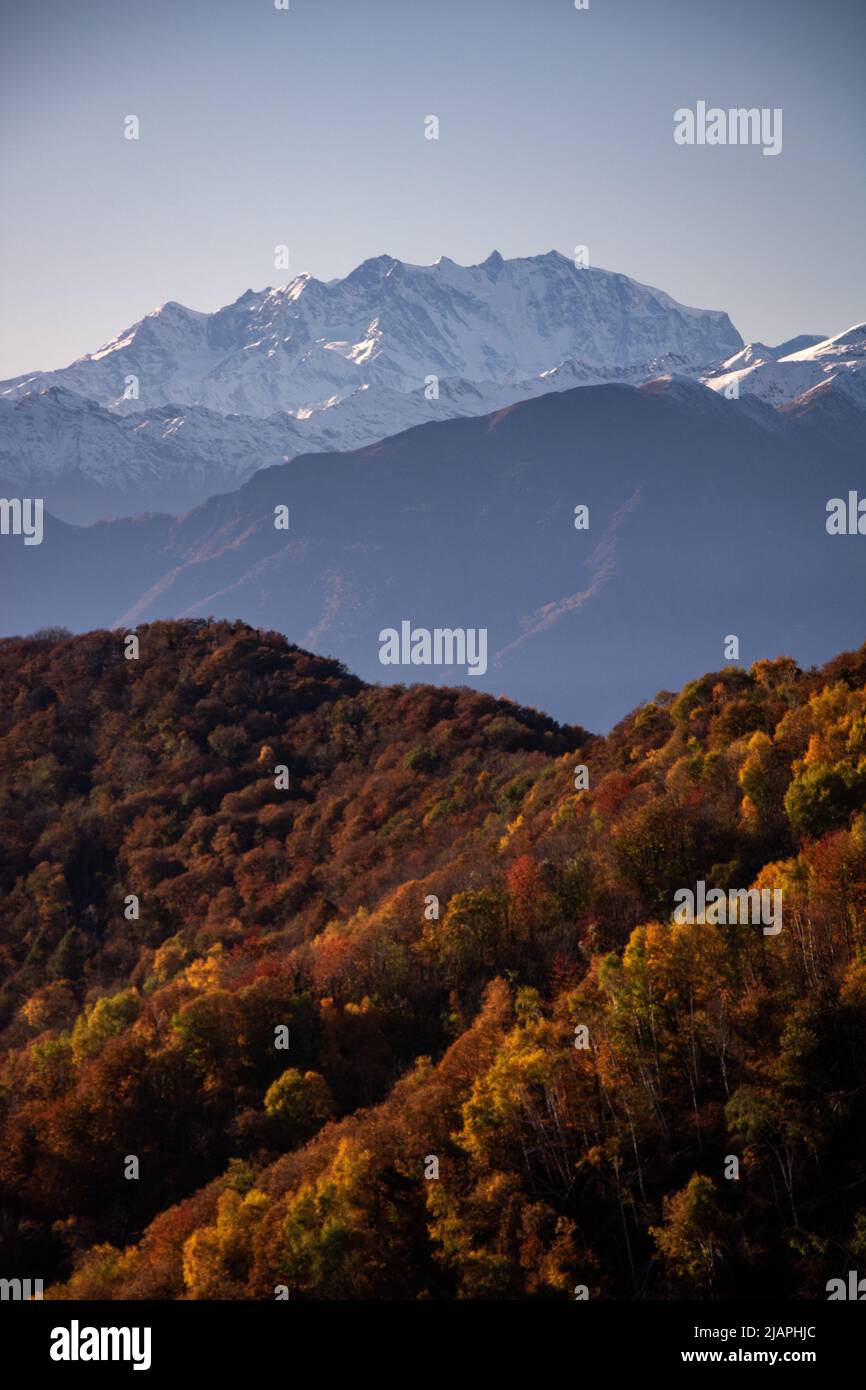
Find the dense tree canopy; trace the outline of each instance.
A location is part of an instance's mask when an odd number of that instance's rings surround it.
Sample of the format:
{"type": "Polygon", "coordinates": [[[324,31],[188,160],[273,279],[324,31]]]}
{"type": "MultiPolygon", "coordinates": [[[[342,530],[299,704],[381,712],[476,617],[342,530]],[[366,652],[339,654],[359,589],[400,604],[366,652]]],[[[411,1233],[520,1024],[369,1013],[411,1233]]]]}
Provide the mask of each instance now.
{"type": "Polygon", "coordinates": [[[42,1273],[56,1297],[274,1298],[501,1298],[812,1296],[866,1249],[866,647],[806,673],[785,657],[705,675],[677,695],[662,691],[603,739],[469,689],[366,687],[340,667],[240,623],[163,622],[139,629],[140,657],[126,661],[121,633],[51,633],[0,642],[0,1223],[5,1275],[42,1273]],[[720,890],[782,890],[783,928],[674,921],[674,893],[701,880],[720,890]]]}

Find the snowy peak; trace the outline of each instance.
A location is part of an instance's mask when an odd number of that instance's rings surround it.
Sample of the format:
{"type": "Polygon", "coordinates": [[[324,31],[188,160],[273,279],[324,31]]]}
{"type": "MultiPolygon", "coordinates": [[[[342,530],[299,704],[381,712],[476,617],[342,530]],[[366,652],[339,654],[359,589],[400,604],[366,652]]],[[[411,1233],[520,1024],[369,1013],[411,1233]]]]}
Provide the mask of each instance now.
{"type": "Polygon", "coordinates": [[[834,336],[806,346],[799,350],[792,350],[779,360],[785,361],[828,360],[833,358],[840,360],[848,358],[855,360],[866,356],[866,323],[860,323],[834,336]]]}
{"type": "Polygon", "coordinates": [[[831,338],[817,339],[810,334],[791,340],[774,350],[759,344],[750,345],[724,362],[717,371],[702,378],[711,389],[730,395],[735,389],[739,395],[752,395],[776,407],[783,407],[802,400],[820,388],[823,395],[830,390],[840,392],[861,409],[866,408],[866,324],[860,323],[831,338]]]}
{"type": "Polygon", "coordinates": [[[715,375],[729,374],[764,363],[775,361],[785,358],[790,354],[801,352],[825,341],[826,335],[804,334],[773,347],[759,342],[748,343],[738,352],[721,364],[715,375]]]}
{"type": "Polygon", "coordinates": [[[0,393],[10,398],[57,383],[114,411],[129,412],[173,402],[204,406],[218,413],[266,417],[278,411],[307,412],[367,386],[406,392],[420,388],[431,377],[503,383],[547,373],[572,360],[608,372],[630,369],[671,354],[694,368],[728,357],[743,345],[725,313],[682,306],[665,293],[620,274],[576,264],[554,249],[542,255],[506,260],[495,250],[480,265],[462,266],[444,255],[431,266],[411,265],[386,254],[365,260],[344,278],[327,283],[303,273],[281,287],[246,292],[231,304],[209,315],[169,301],[91,354],[58,371],[32,374],[0,384],[0,393]]]}
{"type": "Polygon", "coordinates": [[[582,387],[646,384],[645,393],[720,421],[734,415],[777,430],[789,423],[777,411],[804,411],[845,422],[866,410],[866,325],[860,324],[831,338],[805,334],[781,344],[744,343],[724,312],[683,306],[666,293],[616,272],[578,265],[558,251],[506,260],[495,248],[477,265],[461,265],[443,254],[433,265],[413,265],[386,254],[368,258],[343,278],[325,282],[303,272],[280,286],[247,290],[214,313],[200,313],[171,299],[88,355],[57,371],[28,374],[0,384],[0,479],[47,493],[57,514],[79,521],[138,506],[174,512],[247,481],[257,470],[303,454],[361,448],[429,421],[484,415],[542,395],[582,387]],[[734,384],[742,406],[734,413],[722,398],[734,384]]]}
{"type": "Polygon", "coordinates": [[[790,339],[770,350],[777,360],[788,355],[818,344],[828,339],[826,334],[802,334],[790,339]]]}

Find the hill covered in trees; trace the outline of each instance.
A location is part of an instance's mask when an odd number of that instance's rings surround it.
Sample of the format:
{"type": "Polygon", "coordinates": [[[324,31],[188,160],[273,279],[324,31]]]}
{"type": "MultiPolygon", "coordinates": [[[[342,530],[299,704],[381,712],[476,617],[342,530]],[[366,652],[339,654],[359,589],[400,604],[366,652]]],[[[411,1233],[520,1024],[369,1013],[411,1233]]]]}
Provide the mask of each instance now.
{"type": "Polygon", "coordinates": [[[240,623],[187,621],[141,627],[138,659],[127,660],[121,633],[45,634],[0,642],[0,1236],[3,1276],[43,1277],[56,1298],[273,1298],[279,1286],[294,1298],[546,1298],[815,1297],[866,1255],[866,647],[806,673],[787,658],[728,668],[652,698],[604,738],[466,688],[367,686],[334,664],[240,623]],[[674,922],[674,894],[702,880],[716,888],[782,890],[783,928],[674,922]]]}

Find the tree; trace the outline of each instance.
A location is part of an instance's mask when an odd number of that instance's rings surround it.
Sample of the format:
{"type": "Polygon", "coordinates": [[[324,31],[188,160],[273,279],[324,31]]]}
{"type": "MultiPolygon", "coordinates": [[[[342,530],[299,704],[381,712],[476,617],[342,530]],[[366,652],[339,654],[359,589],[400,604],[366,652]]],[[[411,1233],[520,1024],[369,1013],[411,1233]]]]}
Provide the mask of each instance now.
{"type": "Polygon", "coordinates": [[[691,1293],[712,1297],[717,1286],[720,1268],[732,1244],[735,1223],[721,1208],[714,1182],[709,1177],[695,1172],[684,1189],[664,1198],[664,1225],[650,1227],[650,1233],[674,1280],[687,1286],[691,1293]]]}
{"type": "Polygon", "coordinates": [[[287,1068],[268,1089],[264,1103],[265,1112],[273,1122],[273,1132],[285,1146],[292,1147],[310,1137],[334,1112],[333,1098],[323,1077],[315,1071],[302,1072],[295,1068],[287,1068]]]}

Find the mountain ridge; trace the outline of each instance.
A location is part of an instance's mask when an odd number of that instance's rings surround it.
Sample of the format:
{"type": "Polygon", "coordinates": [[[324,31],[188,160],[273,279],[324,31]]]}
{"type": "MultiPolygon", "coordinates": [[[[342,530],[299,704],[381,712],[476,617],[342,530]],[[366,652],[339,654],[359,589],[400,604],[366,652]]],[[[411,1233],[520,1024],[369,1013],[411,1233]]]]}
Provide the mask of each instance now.
{"type": "Polygon", "coordinates": [[[407,618],[424,625],[488,628],[492,666],[480,684],[561,715],[568,692],[580,691],[586,724],[609,725],[638,687],[638,667],[659,686],[669,686],[687,667],[707,663],[713,631],[739,633],[751,650],[781,643],[807,661],[849,644],[856,619],[849,597],[863,577],[856,547],[825,533],[826,500],[846,493],[859,476],[866,417],[853,409],[831,431],[822,399],[800,412],[781,412],[751,395],[732,401],[691,379],[668,377],[637,387],[617,383],[545,394],[487,415],[428,422],[359,450],[302,455],[258,471],[238,489],[214,496],[179,519],[161,513],[77,527],[46,516],[44,545],[27,548],[7,537],[0,551],[0,632],[19,632],[58,623],[75,628],[129,624],[170,617],[234,617],[284,631],[291,640],[340,658],[368,679],[381,679],[377,634],[407,618]],[[698,517],[716,538],[726,583],[719,585],[698,517]],[[574,505],[587,503],[593,520],[584,536],[574,529],[574,505]],[[275,529],[276,508],[289,508],[289,530],[275,529]],[[769,571],[764,559],[770,543],[775,557],[769,571]]]}
{"type": "Polygon", "coordinates": [[[725,311],[695,309],[620,273],[572,263],[558,251],[541,256],[491,260],[466,268],[444,257],[429,267],[410,265],[387,256],[368,259],[342,279],[326,283],[304,273],[281,287],[246,293],[210,315],[169,301],[67,368],[24,374],[0,383],[0,395],[11,396],[57,382],[114,410],[135,410],[176,401],[255,416],[318,407],[325,400],[367,383],[414,390],[431,374],[479,381],[537,374],[574,357],[602,366],[636,366],[671,351],[698,362],[712,362],[743,346],[725,311]],[[139,377],[139,399],[125,395],[128,374],[139,377]]]}
{"type": "Polygon", "coordinates": [[[723,393],[735,389],[740,393],[753,395],[775,406],[787,407],[797,401],[804,402],[814,390],[830,388],[847,396],[860,409],[866,410],[866,322],[860,322],[829,338],[810,342],[811,335],[803,335],[773,350],[761,344],[751,344],[723,364],[717,372],[701,379],[712,389],[723,393]]]}
{"type": "Polygon", "coordinates": [[[484,415],[541,394],[614,381],[634,385],[660,376],[698,379],[722,394],[733,389],[800,414],[807,394],[826,385],[834,400],[820,403],[831,428],[840,428],[839,392],[866,410],[862,345],[806,334],[774,347],[745,343],[722,311],[695,309],[619,273],[576,265],[558,252],[506,261],[495,251],[483,263],[465,268],[443,256],[431,266],[412,266],[387,255],[370,258],[341,279],[323,283],[305,272],[277,289],[247,290],[233,303],[208,314],[169,300],[94,352],[55,372],[25,374],[0,384],[0,475],[15,491],[39,495],[54,514],[76,523],[148,509],[181,515],[215,493],[236,488],[260,468],[306,453],[361,448],[426,421],[484,415]],[[123,395],[134,380],[136,399],[123,395]]]}

